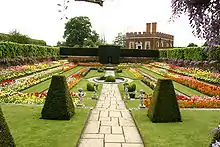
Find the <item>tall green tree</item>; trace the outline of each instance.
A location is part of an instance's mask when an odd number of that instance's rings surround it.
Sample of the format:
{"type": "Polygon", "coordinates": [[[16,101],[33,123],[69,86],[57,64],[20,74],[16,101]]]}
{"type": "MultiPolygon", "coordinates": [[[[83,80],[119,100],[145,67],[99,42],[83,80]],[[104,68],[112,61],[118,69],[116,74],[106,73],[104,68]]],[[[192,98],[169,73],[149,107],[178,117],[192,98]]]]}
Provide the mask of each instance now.
{"type": "Polygon", "coordinates": [[[73,46],[82,47],[86,46],[89,47],[94,47],[96,43],[99,39],[99,34],[94,30],[92,30],[92,25],[90,21],[89,17],[83,16],[78,16],[80,17],[75,17],[70,19],[65,25],[65,27],[64,36],[63,36],[66,41],[65,40],[65,45],[68,46],[75,47],[73,46]]]}
{"type": "Polygon", "coordinates": [[[197,47],[199,46],[193,43],[188,43],[190,44],[186,47],[197,47]]]}
{"type": "Polygon", "coordinates": [[[126,47],[126,38],[125,34],[124,34],[120,32],[120,34],[119,32],[113,41],[113,44],[116,45],[124,47],[126,47]]]}

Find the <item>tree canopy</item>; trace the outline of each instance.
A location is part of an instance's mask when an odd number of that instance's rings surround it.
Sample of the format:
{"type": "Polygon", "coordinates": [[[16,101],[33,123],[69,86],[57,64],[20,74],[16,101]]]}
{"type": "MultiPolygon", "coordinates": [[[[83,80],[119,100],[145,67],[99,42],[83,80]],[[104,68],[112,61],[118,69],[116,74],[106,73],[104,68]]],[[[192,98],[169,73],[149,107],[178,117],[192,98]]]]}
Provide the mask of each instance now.
{"type": "Polygon", "coordinates": [[[92,30],[92,25],[89,18],[85,16],[78,16],[80,17],[75,17],[70,19],[65,25],[64,38],[66,40],[65,45],[68,46],[76,46],[80,47],[87,46],[92,47],[96,46],[96,42],[100,41],[99,40],[99,34],[94,30],[92,30]]]}
{"type": "Polygon", "coordinates": [[[116,45],[124,47],[126,47],[126,38],[125,34],[124,34],[120,32],[120,34],[119,32],[113,41],[113,44],[116,45]]]}
{"type": "Polygon", "coordinates": [[[214,46],[218,44],[220,37],[220,0],[173,0],[171,1],[172,5],[172,15],[171,20],[173,20],[178,17],[182,14],[187,14],[189,17],[190,24],[193,29],[193,34],[199,38],[206,39],[209,46],[214,46]]]}

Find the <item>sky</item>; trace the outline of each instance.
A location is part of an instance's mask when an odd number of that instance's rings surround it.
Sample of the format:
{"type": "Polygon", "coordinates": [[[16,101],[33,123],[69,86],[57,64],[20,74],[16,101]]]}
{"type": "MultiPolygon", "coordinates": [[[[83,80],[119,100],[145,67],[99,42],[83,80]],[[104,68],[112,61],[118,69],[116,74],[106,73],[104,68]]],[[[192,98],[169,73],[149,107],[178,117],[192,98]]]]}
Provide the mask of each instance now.
{"type": "MultiPolygon", "coordinates": [[[[157,22],[157,31],[169,34],[174,35],[174,47],[181,47],[186,46],[192,42],[198,45],[202,45],[205,41],[199,39],[192,34],[192,28],[190,27],[188,17],[183,15],[174,22],[168,22],[171,15],[171,0],[105,0],[103,8],[96,4],[84,2],[77,2],[73,0],[70,0],[70,4],[68,9],[65,13],[68,18],[79,16],[87,16],[90,18],[92,25],[92,29],[94,30],[102,36],[105,36],[105,38],[108,43],[112,43],[116,35],[120,32],[124,33],[129,32],[142,32],[146,31],[146,23],[157,22]]],[[[58,12],[59,8],[58,3],[63,3],[63,0],[0,0],[0,33],[7,33],[15,29],[32,38],[46,41],[48,45],[56,45],[57,42],[63,40],[63,36],[65,24],[68,20],[60,20],[63,14],[58,12]]]]}

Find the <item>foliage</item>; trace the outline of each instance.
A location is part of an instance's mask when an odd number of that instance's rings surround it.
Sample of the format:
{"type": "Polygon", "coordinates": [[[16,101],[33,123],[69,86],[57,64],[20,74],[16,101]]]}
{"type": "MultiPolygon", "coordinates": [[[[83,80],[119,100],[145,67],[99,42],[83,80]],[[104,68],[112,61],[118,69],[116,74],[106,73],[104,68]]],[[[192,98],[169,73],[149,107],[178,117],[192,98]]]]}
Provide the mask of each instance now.
{"type": "Polygon", "coordinates": [[[123,35],[120,31],[120,34],[119,32],[113,41],[113,44],[116,45],[123,47],[123,48],[126,47],[126,37],[124,33],[123,35]]]}
{"type": "MultiPolygon", "coordinates": [[[[213,60],[212,58],[208,58],[208,55],[204,52],[204,48],[202,47],[193,47],[189,48],[176,48],[165,50],[159,50],[160,54],[160,58],[166,57],[164,58],[175,59],[173,58],[177,59],[190,60],[202,61],[207,60],[213,60]]],[[[220,60],[220,47],[218,47],[218,49],[216,51],[217,57],[213,59],[220,60]]]]}
{"type": "Polygon", "coordinates": [[[220,37],[219,39],[220,27],[220,10],[219,12],[220,5],[219,0],[172,0],[172,11],[173,13],[171,18],[175,18],[180,16],[182,14],[187,14],[189,17],[190,24],[193,29],[193,33],[200,38],[204,38],[208,42],[209,46],[218,44],[220,37]]]}
{"type": "Polygon", "coordinates": [[[171,80],[169,79],[158,79],[157,86],[156,86],[153,94],[153,98],[148,110],[148,114],[147,114],[149,118],[152,122],[177,122],[181,121],[181,117],[180,112],[173,85],[171,80]]]}
{"type": "Polygon", "coordinates": [[[39,40],[33,39],[29,37],[26,35],[21,34],[21,33],[16,30],[11,31],[9,34],[6,34],[0,33],[0,41],[7,42],[5,41],[18,43],[25,44],[30,44],[41,45],[45,46],[46,44],[47,43],[43,40],[39,40]]]}
{"type": "Polygon", "coordinates": [[[44,106],[41,113],[43,119],[53,119],[66,120],[70,120],[73,115],[74,115],[75,111],[74,105],[71,97],[70,94],[66,80],[65,76],[53,76],[52,79],[51,83],[46,99],[44,106]]]}
{"type": "Polygon", "coordinates": [[[122,73],[122,69],[118,69],[117,68],[116,73],[122,73]]]}
{"type": "Polygon", "coordinates": [[[87,91],[94,91],[94,83],[87,83],[87,91]]]}
{"type": "Polygon", "coordinates": [[[197,47],[199,46],[193,43],[188,43],[190,44],[186,47],[197,47]]]}
{"type": "Polygon", "coordinates": [[[112,76],[110,75],[105,78],[105,82],[115,82],[115,76],[112,76]]]}
{"type": "Polygon", "coordinates": [[[15,145],[14,140],[10,132],[9,128],[3,115],[3,113],[1,109],[1,106],[0,109],[0,142],[1,146],[6,147],[14,147],[15,145]]]}
{"type": "Polygon", "coordinates": [[[104,72],[104,68],[103,67],[99,67],[97,71],[100,72],[104,72]]]}
{"type": "Polygon", "coordinates": [[[59,55],[59,48],[55,47],[43,46],[28,44],[21,44],[9,42],[0,42],[0,52],[2,53],[2,57],[0,55],[1,59],[3,57],[6,58],[14,58],[20,56],[25,57],[29,57],[46,56],[54,56],[59,55]]]}
{"type": "Polygon", "coordinates": [[[88,47],[92,47],[96,46],[96,42],[97,43],[99,39],[99,35],[93,29],[93,31],[91,30],[92,26],[91,22],[90,21],[89,17],[83,16],[78,16],[80,17],[75,17],[70,19],[65,25],[64,38],[66,40],[65,43],[66,46],[77,47],[81,47],[85,46],[88,47]]]}

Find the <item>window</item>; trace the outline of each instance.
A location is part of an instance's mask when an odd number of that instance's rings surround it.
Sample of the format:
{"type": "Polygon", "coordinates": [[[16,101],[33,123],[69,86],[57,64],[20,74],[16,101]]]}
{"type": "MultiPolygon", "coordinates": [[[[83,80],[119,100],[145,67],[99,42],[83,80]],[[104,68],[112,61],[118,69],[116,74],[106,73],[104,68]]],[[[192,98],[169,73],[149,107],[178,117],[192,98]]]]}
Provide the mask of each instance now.
{"type": "Polygon", "coordinates": [[[159,47],[159,42],[157,40],[157,46],[159,49],[160,45],[159,47]]]}
{"type": "Polygon", "coordinates": [[[133,42],[130,42],[129,44],[129,48],[132,49],[133,47],[133,42]]]}
{"type": "Polygon", "coordinates": [[[145,44],[145,49],[150,49],[150,41],[146,41],[145,44]]]}

